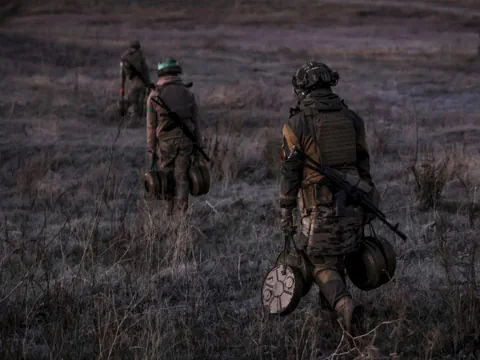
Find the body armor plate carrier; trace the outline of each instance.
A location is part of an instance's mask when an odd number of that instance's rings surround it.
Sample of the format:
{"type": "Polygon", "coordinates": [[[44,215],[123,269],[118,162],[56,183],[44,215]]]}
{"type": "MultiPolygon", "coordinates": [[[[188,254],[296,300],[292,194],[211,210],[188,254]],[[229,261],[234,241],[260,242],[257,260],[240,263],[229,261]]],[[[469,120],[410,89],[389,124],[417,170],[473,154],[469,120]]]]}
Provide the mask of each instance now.
{"type": "Polygon", "coordinates": [[[315,134],[319,148],[321,163],[326,166],[335,167],[339,167],[349,165],[354,165],[356,161],[356,134],[354,125],[351,119],[338,112],[330,113],[320,112],[316,112],[312,118],[315,134]]]}

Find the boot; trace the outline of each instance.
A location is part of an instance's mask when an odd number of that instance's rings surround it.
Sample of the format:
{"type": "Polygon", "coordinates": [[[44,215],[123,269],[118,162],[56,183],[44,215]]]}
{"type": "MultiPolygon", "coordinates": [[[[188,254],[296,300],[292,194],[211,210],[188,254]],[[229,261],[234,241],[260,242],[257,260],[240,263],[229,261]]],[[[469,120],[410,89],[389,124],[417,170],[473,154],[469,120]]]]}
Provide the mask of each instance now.
{"type": "Polygon", "coordinates": [[[361,335],[364,331],[363,327],[364,313],[364,306],[360,304],[353,300],[350,296],[340,298],[335,305],[335,310],[338,315],[343,319],[345,330],[353,337],[361,335]]]}
{"type": "Polygon", "coordinates": [[[328,321],[335,322],[337,315],[335,311],[329,304],[327,300],[323,294],[321,290],[319,290],[319,299],[320,311],[320,315],[323,320],[328,321]]]}
{"type": "Polygon", "coordinates": [[[173,200],[168,200],[166,206],[166,213],[169,217],[173,215],[174,205],[174,200],[172,199],[173,200]]]}
{"type": "Polygon", "coordinates": [[[184,215],[188,208],[189,192],[189,186],[188,181],[183,181],[177,180],[174,199],[175,203],[175,212],[184,215]]]}
{"type": "Polygon", "coordinates": [[[176,213],[185,214],[188,208],[188,199],[187,201],[183,199],[175,199],[175,206],[174,204],[175,211],[176,213]]]}

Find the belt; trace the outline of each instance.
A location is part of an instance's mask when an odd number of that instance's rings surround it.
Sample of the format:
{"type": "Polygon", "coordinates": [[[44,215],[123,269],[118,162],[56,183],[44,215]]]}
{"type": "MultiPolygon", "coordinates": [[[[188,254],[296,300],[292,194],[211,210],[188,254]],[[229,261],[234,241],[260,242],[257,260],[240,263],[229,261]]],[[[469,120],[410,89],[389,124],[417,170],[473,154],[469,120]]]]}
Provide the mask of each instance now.
{"type": "Polygon", "coordinates": [[[301,194],[304,205],[306,209],[316,208],[318,205],[325,206],[329,206],[333,205],[333,195],[328,180],[327,182],[326,178],[324,182],[323,178],[320,182],[307,184],[302,184],[302,189],[301,194]]]}

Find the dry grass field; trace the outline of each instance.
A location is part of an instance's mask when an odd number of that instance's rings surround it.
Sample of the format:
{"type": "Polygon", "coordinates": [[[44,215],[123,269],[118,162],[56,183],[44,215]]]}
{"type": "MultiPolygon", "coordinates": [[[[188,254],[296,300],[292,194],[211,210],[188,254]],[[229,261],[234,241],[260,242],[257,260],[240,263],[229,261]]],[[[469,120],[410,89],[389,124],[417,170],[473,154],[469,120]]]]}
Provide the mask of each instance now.
{"type": "Polygon", "coordinates": [[[0,359],[276,359],[480,359],[480,37],[480,2],[473,0],[385,0],[307,1],[303,0],[139,1],[24,1],[0,5],[0,359]],[[353,294],[367,305],[368,333],[353,341],[318,315],[318,293],[314,287],[292,315],[282,318],[264,318],[259,302],[264,273],[271,267],[283,244],[278,222],[278,180],[281,128],[293,99],[290,79],[297,66],[312,59],[327,63],[341,74],[335,91],[365,119],[375,178],[382,195],[382,209],[392,220],[400,222],[409,239],[405,244],[379,223],[376,229],[393,243],[398,254],[397,276],[389,283],[369,293],[352,288],[353,294]],[[118,100],[120,55],[133,38],[141,40],[153,78],[156,61],[170,55],[180,60],[199,100],[212,166],[213,185],[208,195],[192,199],[187,218],[169,222],[157,207],[144,201],[140,178],[146,167],[145,125],[123,126],[105,110],[118,100]]]}

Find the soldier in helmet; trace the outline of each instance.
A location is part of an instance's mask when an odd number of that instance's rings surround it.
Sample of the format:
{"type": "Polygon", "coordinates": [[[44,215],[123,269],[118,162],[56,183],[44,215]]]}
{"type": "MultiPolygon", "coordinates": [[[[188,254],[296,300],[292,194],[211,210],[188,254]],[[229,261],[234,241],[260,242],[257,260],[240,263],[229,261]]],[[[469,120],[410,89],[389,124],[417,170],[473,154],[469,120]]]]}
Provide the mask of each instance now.
{"type": "Polygon", "coordinates": [[[175,182],[175,195],[168,205],[168,213],[175,211],[185,212],[188,206],[189,189],[188,172],[194,149],[193,142],[188,138],[175,120],[168,113],[166,108],[160,105],[164,103],[170,111],[178,114],[179,120],[183,122],[196,139],[196,145],[201,146],[201,138],[199,129],[197,104],[194,95],[189,89],[191,83],[184,83],[181,78],[182,68],[174,58],[169,58],[164,61],[158,63],[157,71],[158,81],[155,88],[150,94],[147,101],[147,147],[151,162],[156,162],[156,149],[160,150],[161,157],[160,168],[173,171],[175,182]]]}
{"type": "Polygon", "coordinates": [[[373,186],[370,170],[369,153],[366,146],[364,122],[358,115],[347,107],[343,100],[333,93],[331,87],[336,85],[340,76],[323,63],[309,62],[298,69],[292,79],[297,105],[291,112],[289,119],[283,128],[283,154],[280,199],[282,231],[292,236],[296,231],[293,212],[298,207],[301,218],[301,238],[304,242],[304,249],[314,266],[313,277],[320,290],[320,304],[323,309],[342,318],[347,331],[351,333],[360,330],[364,307],[353,299],[346,286],[344,261],[345,255],[358,249],[363,237],[364,214],[362,210],[335,193],[337,189],[319,173],[305,167],[305,156],[298,158],[292,150],[294,146],[304,154],[321,164],[356,176],[373,186]]]}
{"type": "Polygon", "coordinates": [[[130,43],[130,47],[126,52],[122,54],[120,66],[121,70],[121,95],[123,100],[126,79],[130,81],[129,92],[127,96],[127,101],[122,101],[120,105],[122,115],[126,115],[127,113],[140,119],[144,116],[144,111],[146,95],[151,86],[149,73],[145,58],[141,49],[141,46],[138,40],[135,40],[130,43]]]}

